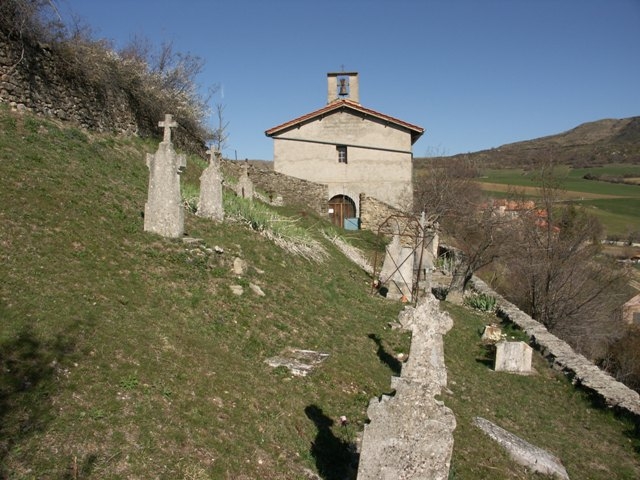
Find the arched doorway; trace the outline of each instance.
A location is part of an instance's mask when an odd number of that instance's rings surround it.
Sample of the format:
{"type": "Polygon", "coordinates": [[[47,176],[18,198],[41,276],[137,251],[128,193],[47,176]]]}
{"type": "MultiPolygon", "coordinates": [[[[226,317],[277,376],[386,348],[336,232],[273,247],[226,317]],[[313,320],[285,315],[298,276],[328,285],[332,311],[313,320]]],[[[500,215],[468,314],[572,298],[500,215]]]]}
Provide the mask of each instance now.
{"type": "Polygon", "coordinates": [[[356,206],[354,201],[346,195],[336,195],[330,199],[328,205],[329,211],[329,215],[334,225],[344,228],[344,220],[347,218],[354,218],[356,215],[356,206]]]}

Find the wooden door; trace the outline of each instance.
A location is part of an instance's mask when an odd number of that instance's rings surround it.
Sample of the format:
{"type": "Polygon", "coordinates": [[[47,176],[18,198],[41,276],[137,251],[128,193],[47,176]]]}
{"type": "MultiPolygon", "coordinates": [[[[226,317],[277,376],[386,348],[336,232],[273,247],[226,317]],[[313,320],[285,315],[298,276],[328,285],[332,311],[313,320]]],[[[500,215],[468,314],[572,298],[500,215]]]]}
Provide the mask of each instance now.
{"type": "Polygon", "coordinates": [[[356,214],[355,203],[347,195],[337,195],[330,199],[328,206],[330,212],[329,214],[333,224],[342,228],[344,228],[344,219],[349,218],[354,218],[356,214]]]}

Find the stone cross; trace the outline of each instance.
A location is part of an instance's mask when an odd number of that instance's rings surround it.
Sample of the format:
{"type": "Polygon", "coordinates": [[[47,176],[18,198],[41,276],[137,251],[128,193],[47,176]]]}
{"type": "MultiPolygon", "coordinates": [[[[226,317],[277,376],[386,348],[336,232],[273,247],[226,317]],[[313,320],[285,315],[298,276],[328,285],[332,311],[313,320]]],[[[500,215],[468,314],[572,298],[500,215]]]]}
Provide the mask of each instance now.
{"type": "Polygon", "coordinates": [[[171,143],[171,128],[177,128],[178,124],[173,118],[171,114],[165,114],[165,118],[164,121],[160,121],[158,124],[159,127],[164,128],[164,132],[163,141],[165,143],[171,143]]]}
{"type": "Polygon", "coordinates": [[[166,115],[164,121],[160,121],[158,125],[165,128],[164,141],[159,144],[155,154],[147,154],[146,163],[149,170],[149,176],[148,197],[145,205],[144,222],[144,230],[171,238],[180,238],[184,232],[184,211],[182,201],[180,185],[180,175],[186,167],[186,155],[176,153],[170,140],[170,129],[178,124],[172,120],[172,115],[166,115]]]}
{"type": "Polygon", "coordinates": [[[220,153],[219,151],[215,149],[210,148],[205,152],[209,158],[209,164],[213,164],[214,162],[219,164],[219,159],[220,153]]]}

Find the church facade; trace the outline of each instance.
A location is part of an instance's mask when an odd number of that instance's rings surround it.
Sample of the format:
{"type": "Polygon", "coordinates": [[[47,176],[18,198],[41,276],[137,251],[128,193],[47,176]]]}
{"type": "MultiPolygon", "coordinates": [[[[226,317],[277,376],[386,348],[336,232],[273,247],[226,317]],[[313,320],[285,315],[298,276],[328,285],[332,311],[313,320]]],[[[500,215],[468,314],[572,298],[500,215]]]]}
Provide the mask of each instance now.
{"type": "Polygon", "coordinates": [[[267,130],[265,134],[274,140],[274,171],[328,186],[328,214],[336,225],[345,226],[345,221],[358,219],[360,211],[359,203],[360,193],[370,196],[401,210],[408,211],[411,207],[413,197],[412,178],[412,146],[424,132],[423,128],[365,107],[359,102],[359,81],[357,72],[327,73],[327,104],[323,107],[267,130]]]}

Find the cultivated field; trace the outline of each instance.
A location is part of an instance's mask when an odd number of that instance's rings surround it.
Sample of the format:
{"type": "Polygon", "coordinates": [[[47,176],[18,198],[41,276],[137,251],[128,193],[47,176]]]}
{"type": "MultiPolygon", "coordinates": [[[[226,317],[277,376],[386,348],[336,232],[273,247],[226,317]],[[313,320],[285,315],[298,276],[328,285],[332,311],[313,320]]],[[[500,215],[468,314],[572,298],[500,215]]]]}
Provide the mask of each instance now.
{"type": "MultiPolygon", "coordinates": [[[[569,167],[561,167],[558,172],[562,182],[562,190],[560,198],[564,201],[573,202],[597,216],[602,222],[609,237],[627,238],[632,232],[640,232],[640,186],[636,183],[640,175],[640,165],[610,165],[603,167],[573,169],[569,167]],[[626,184],[585,178],[585,174],[595,178],[624,178],[626,184]]],[[[502,197],[516,191],[527,196],[536,197],[540,195],[535,172],[519,169],[492,169],[484,171],[480,180],[483,190],[502,197]]]]}

